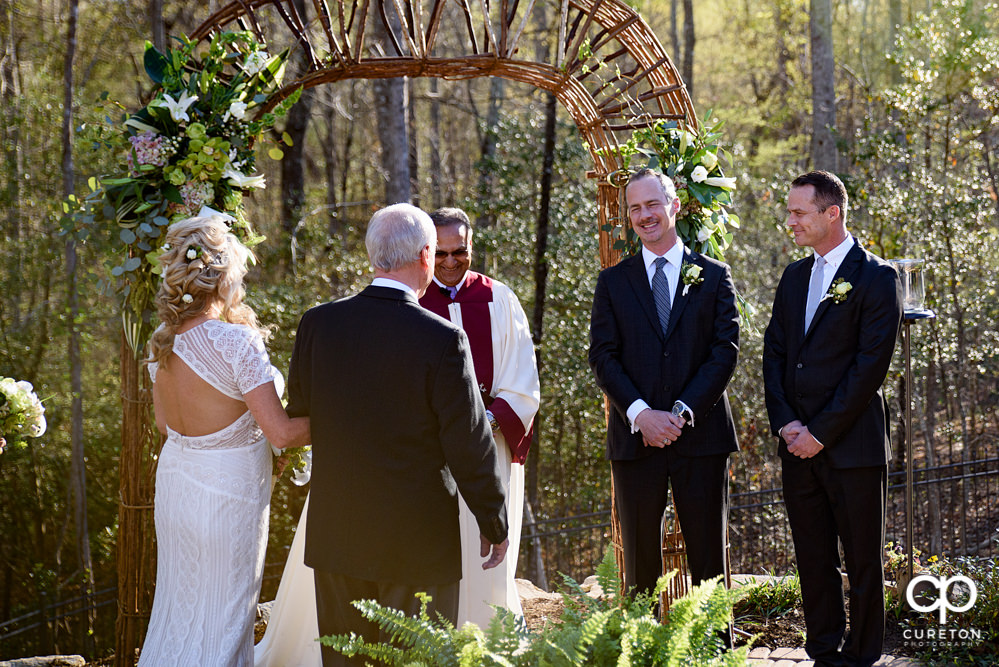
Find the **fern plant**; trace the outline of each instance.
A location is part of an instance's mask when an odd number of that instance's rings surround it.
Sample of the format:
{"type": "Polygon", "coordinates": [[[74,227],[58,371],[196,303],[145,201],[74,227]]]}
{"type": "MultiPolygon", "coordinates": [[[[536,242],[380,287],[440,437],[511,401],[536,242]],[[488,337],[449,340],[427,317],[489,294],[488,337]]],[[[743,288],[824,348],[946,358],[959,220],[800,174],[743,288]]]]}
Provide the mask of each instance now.
{"type": "Polygon", "coordinates": [[[320,638],[322,643],[347,656],[364,656],[396,667],[572,667],[583,665],[629,667],[733,666],[746,664],[749,645],[729,651],[720,639],[732,619],[732,607],[745,593],[726,589],[718,577],[694,587],[687,595],[672,604],[665,623],[659,623],[654,614],[654,603],[676,572],[661,577],[654,592],[630,596],[620,594],[618,572],[612,550],[608,549],[596,573],[604,595],[591,598],[575,581],[564,575],[564,611],[560,619],[539,632],[529,632],[521,619],[501,608],[484,631],[471,623],[457,629],[444,618],[431,619],[427,611],[428,596],[420,593],[421,613],[412,617],[367,599],[353,603],[366,618],[376,623],[389,638],[386,642],[371,643],[353,634],[320,638]]]}

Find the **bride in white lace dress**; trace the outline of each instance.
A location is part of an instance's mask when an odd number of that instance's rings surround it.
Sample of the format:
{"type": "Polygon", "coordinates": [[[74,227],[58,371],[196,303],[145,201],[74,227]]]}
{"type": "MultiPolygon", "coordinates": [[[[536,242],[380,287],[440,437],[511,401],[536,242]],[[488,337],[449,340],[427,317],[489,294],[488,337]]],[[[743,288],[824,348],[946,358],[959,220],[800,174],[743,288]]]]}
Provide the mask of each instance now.
{"type": "Polygon", "coordinates": [[[151,339],[149,363],[157,428],[168,437],[159,456],[156,478],[155,523],[157,542],[157,574],[153,610],[138,664],[160,667],[164,665],[241,666],[253,664],[253,625],[262,576],[268,524],[272,456],[268,441],[279,448],[309,444],[309,420],[287,418],[279,398],[284,382],[279,372],[271,365],[253,311],[242,303],[244,278],[249,251],[229,231],[223,217],[191,218],[172,225],[167,231],[167,251],[162,255],[163,281],[156,300],[161,324],[151,339]]]}

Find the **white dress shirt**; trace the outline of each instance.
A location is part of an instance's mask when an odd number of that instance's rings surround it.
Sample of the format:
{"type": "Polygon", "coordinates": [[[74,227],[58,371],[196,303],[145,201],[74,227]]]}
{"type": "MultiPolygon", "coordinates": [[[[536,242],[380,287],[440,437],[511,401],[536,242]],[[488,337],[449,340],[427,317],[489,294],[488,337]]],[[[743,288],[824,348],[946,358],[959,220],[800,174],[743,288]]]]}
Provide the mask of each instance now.
{"type": "MultiPolygon", "coordinates": [[[[823,256],[813,251],[814,258],[822,257],[826,262],[822,268],[823,272],[822,281],[822,293],[826,294],[838,269],[854,244],[854,240],[852,236],[848,235],[846,239],[833,249],[823,256]]],[[[816,265],[813,263],[812,272],[816,271],[816,265]]]]}
{"type": "MultiPolygon", "coordinates": [[[[674,302],[677,288],[680,281],[680,271],[684,253],[684,246],[679,237],[674,246],[661,256],[666,258],[667,262],[663,269],[668,282],[670,293],[670,304],[674,302]]],[[[633,434],[639,430],[635,425],[635,419],[643,411],[651,408],[644,399],[639,398],[630,405],[626,413],[633,434]]],[[[643,246],[642,251],[642,257],[646,270],[648,280],[651,288],[652,281],[656,268],[655,262],[660,257],[643,246]]],[[[693,413],[685,403],[678,401],[682,407],[693,413]]]]}
{"type": "Polygon", "coordinates": [[[415,297],[417,297],[416,292],[408,285],[399,281],[389,278],[381,277],[377,277],[373,279],[371,286],[384,287],[399,290],[410,293],[415,297]]]}

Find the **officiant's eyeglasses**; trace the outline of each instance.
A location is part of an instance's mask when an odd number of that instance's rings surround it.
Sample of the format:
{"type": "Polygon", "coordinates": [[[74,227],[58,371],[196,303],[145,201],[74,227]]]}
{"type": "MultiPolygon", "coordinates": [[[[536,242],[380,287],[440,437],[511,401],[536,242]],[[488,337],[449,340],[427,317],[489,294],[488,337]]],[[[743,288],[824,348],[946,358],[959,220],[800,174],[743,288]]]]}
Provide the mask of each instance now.
{"type": "Polygon", "coordinates": [[[468,255],[467,247],[455,250],[451,251],[437,250],[435,253],[435,258],[441,260],[446,259],[449,255],[457,260],[465,259],[468,255]]]}

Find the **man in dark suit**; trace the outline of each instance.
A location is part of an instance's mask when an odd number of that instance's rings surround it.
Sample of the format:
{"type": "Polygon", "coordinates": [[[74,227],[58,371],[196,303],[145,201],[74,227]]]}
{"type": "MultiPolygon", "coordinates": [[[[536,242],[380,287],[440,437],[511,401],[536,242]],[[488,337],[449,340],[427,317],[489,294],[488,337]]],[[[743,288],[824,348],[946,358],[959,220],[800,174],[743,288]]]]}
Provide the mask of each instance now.
{"type": "Polygon", "coordinates": [[[889,368],[902,316],[899,276],[890,265],[863,249],[846,230],[848,199],[843,183],[833,174],[816,170],[793,180],[788,199],[788,225],[798,246],[812,247],[813,254],[787,266],[777,288],[772,314],[764,339],[763,366],[767,408],[782,464],[784,497],[796,553],[807,630],[806,651],[820,665],[872,665],[881,656],[885,619],[882,565],[887,466],[891,456],[887,407],[880,389],[889,368]],[[850,632],[847,637],[838,543],[842,544],[850,588],[850,632]]]}
{"type": "MultiPolygon", "coordinates": [[[[412,615],[420,611],[416,592],[428,592],[434,600],[428,611],[456,620],[461,567],[457,490],[467,502],[488,545],[483,545],[484,568],[497,567],[508,549],[505,497],[490,429],[476,384],[467,337],[460,329],[417,304],[434,272],[435,232],[430,216],[406,203],[376,211],[369,224],[365,242],[376,277],[370,286],[357,295],[308,310],[299,324],[289,375],[289,415],[311,417],[314,466],[306,534],[305,563],[314,569],[320,635],[356,633],[372,642],[387,639],[350,604],[358,599],[373,599],[412,615]]],[[[360,664],[323,647],[323,665],[360,664]]]]}
{"type": "Polygon", "coordinates": [[[632,176],[625,192],[631,226],[643,244],[642,252],[600,272],[592,310],[589,361],[598,383],[611,402],[606,447],[611,466],[623,547],[625,587],[632,592],[652,590],[662,572],[661,528],[671,482],[677,515],[685,540],[689,566],[694,584],[725,572],[728,456],[739,448],[725,388],[737,364],[739,328],[734,286],[728,266],[685,248],[675,230],[675,218],[680,206],[672,180],[660,173],[645,168],[632,176]]]}

